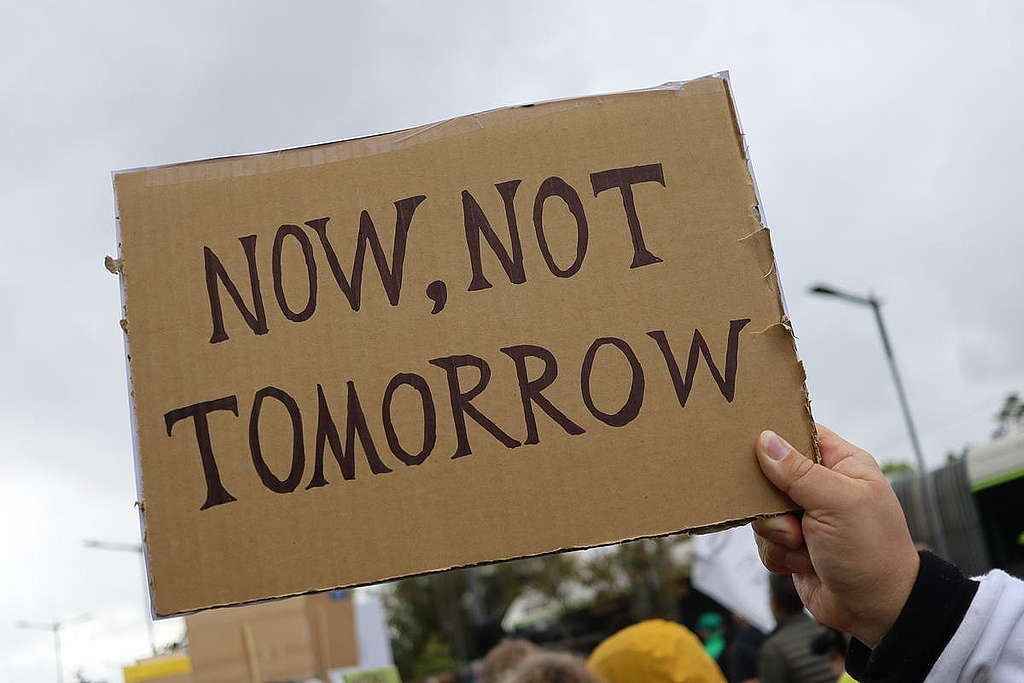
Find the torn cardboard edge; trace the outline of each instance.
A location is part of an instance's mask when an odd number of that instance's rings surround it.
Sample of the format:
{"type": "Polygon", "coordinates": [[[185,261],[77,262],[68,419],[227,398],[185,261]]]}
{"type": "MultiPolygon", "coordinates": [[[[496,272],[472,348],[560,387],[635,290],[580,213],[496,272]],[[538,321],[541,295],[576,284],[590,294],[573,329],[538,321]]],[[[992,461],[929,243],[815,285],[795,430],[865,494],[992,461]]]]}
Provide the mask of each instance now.
{"type": "Polygon", "coordinates": [[[133,459],[135,471],[136,497],[135,507],[139,517],[141,545],[147,591],[146,597],[151,617],[157,618],[154,605],[150,553],[146,539],[147,535],[143,491],[141,458],[131,364],[131,354],[128,331],[125,282],[123,267],[121,222],[116,189],[114,195],[114,208],[117,257],[105,256],[104,263],[108,271],[117,275],[118,279],[121,305],[121,314],[119,322],[124,340],[126,381],[128,396],[133,459]]]}
{"type": "Polygon", "coordinates": [[[513,561],[546,557],[559,554],[612,546],[644,540],[652,540],[683,535],[703,535],[745,525],[757,520],[779,516],[799,511],[799,508],[791,508],[776,512],[765,513],[742,518],[725,520],[695,527],[657,534],[645,535],[590,545],[562,547],[546,552],[508,557],[490,561],[451,566],[434,570],[390,577],[371,582],[329,587],[248,601],[212,604],[193,610],[163,614],[159,614],[152,608],[151,613],[154,620],[183,617],[214,609],[264,604],[299,597],[319,594],[335,590],[350,590],[387,584],[402,580],[418,578],[453,571],[499,564],[513,561]]]}
{"type": "Polygon", "coordinates": [[[756,178],[748,145],[732,86],[729,70],[724,70],[713,75],[724,80],[727,96],[738,136],[742,155],[746,163],[756,203],[750,209],[751,216],[761,227],[739,240],[743,241],[752,238],[759,256],[770,261],[770,271],[762,270],[766,279],[773,280],[780,311],[780,321],[760,332],[764,333],[776,325],[781,326],[789,335],[793,351],[803,379],[801,388],[804,400],[804,406],[809,420],[811,441],[813,445],[813,458],[816,463],[821,463],[820,444],[816,430],[806,383],[806,372],[796,344],[796,337],[789,314],[776,259],[770,237],[770,230],[756,178]]]}
{"type": "Polygon", "coordinates": [[[119,258],[116,259],[110,256],[105,256],[104,263],[106,270],[112,274],[119,275],[121,272],[123,265],[123,261],[119,258]]]}

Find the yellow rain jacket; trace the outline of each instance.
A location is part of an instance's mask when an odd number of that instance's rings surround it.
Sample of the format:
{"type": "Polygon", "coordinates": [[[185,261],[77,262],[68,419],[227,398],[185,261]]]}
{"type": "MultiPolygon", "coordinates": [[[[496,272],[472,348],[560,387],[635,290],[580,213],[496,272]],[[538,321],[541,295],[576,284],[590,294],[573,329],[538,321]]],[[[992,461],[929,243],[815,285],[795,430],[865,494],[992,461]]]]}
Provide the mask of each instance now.
{"type": "Polygon", "coordinates": [[[726,683],[723,675],[715,662],[705,651],[699,639],[688,629],[678,624],[662,620],[649,620],[624,629],[603,641],[593,652],[588,661],[588,667],[609,683],[726,683]]]}

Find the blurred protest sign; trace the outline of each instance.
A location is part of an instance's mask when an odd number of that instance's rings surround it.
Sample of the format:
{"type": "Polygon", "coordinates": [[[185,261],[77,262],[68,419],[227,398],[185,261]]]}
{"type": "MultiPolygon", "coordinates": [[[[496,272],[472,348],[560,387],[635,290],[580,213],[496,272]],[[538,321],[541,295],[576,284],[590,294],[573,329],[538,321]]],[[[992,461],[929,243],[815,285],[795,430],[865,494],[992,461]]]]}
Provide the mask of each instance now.
{"type": "Polygon", "coordinates": [[[761,477],[752,448],[761,429],[773,427],[805,453],[813,452],[813,425],[776,274],[727,80],[720,75],[641,91],[496,110],[385,135],[277,152],[116,173],[120,255],[112,265],[122,280],[142,512],[155,613],[162,615],[318,590],[729,523],[793,507],[761,477]]]}
{"type": "Polygon", "coordinates": [[[122,673],[125,683],[142,683],[148,681],[159,681],[159,683],[196,683],[192,670],[191,661],[187,654],[173,653],[148,658],[122,668],[122,673]]]}
{"type": "Polygon", "coordinates": [[[694,537],[694,560],[691,572],[691,582],[696,589],[709,596],[731,611],[740,615],[764,633],[769,633],[774,629],[776,621],[770,610],[768,572],[760,561],[751,527],[746,525],[717,533],[694,537]]]}
{"type": "Polygon", "coordinates": [[[356,667],[360,662],[356,620],[351,596],[333,600],[329,592],[316,595],[187,615],[186,622],[193,675],[196,683],[214,683],[220,681],[298,680],[320,675],[331,670],[356,667]]]}

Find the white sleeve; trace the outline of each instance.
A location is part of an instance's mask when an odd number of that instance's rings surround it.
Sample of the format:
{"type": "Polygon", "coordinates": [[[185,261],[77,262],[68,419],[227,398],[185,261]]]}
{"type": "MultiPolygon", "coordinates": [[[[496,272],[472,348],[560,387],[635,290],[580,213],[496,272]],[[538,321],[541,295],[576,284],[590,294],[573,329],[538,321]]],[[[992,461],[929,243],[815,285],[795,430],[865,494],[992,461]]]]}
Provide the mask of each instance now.
{"type": "Polygon", "coordinates": [[[995,569],[981,580],[977,592],[960,625],[926,678],[926,683],[962,682],[967,683],[1015,683],[1024,681],[1024,582],[995,569]]]}

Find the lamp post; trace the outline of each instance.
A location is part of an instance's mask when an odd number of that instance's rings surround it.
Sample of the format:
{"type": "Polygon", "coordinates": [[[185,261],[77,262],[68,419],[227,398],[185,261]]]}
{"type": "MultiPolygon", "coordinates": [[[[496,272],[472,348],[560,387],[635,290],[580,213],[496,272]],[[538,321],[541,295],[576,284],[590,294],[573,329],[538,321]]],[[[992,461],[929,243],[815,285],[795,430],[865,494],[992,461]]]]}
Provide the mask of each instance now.
{"type": "Polygon", "coordinates": [[[145,612],[144,617],[152,656],[157,655],[157,650],[151,615],[149,609],[149,590],[143,545],[136,543],[108,542],[91,539],[83,541],[84,547],[103,550],[137,553],[142,566],[142,576],[144,584],[143,603],[145,612]]]}
{"type": "Polygon", "coordinates": [[[904,387],[898,370],[890,341],[881,311],[881,301],[871,293],[866,297],[847,293],[830,286],[820,283],[808,288],[811,294],[834,297],[852,303],[870,307],[873,311],[896,390],[919,471],[924,479],[925,489],[925,499],[928,523],[936,549],[940,555],[947,556],[947,550],[934,487],[934,483],[928,474],[916,428],[912,418],[904,387]]]}
{"type": "Polygon", "coordinates": [[[63,673],[61,655],[61,641],[60,637],[61,631],[65,626],[75,623],[79,623],[90,618],[88,614],[83,614],[76,617],[59,621],[47,622],[25,621],[17,621],[15,625],[19,628],[48,631],[52,633],[54,637],[55,654],[57,673],[57,683],[63,683],[63,673]]]}

